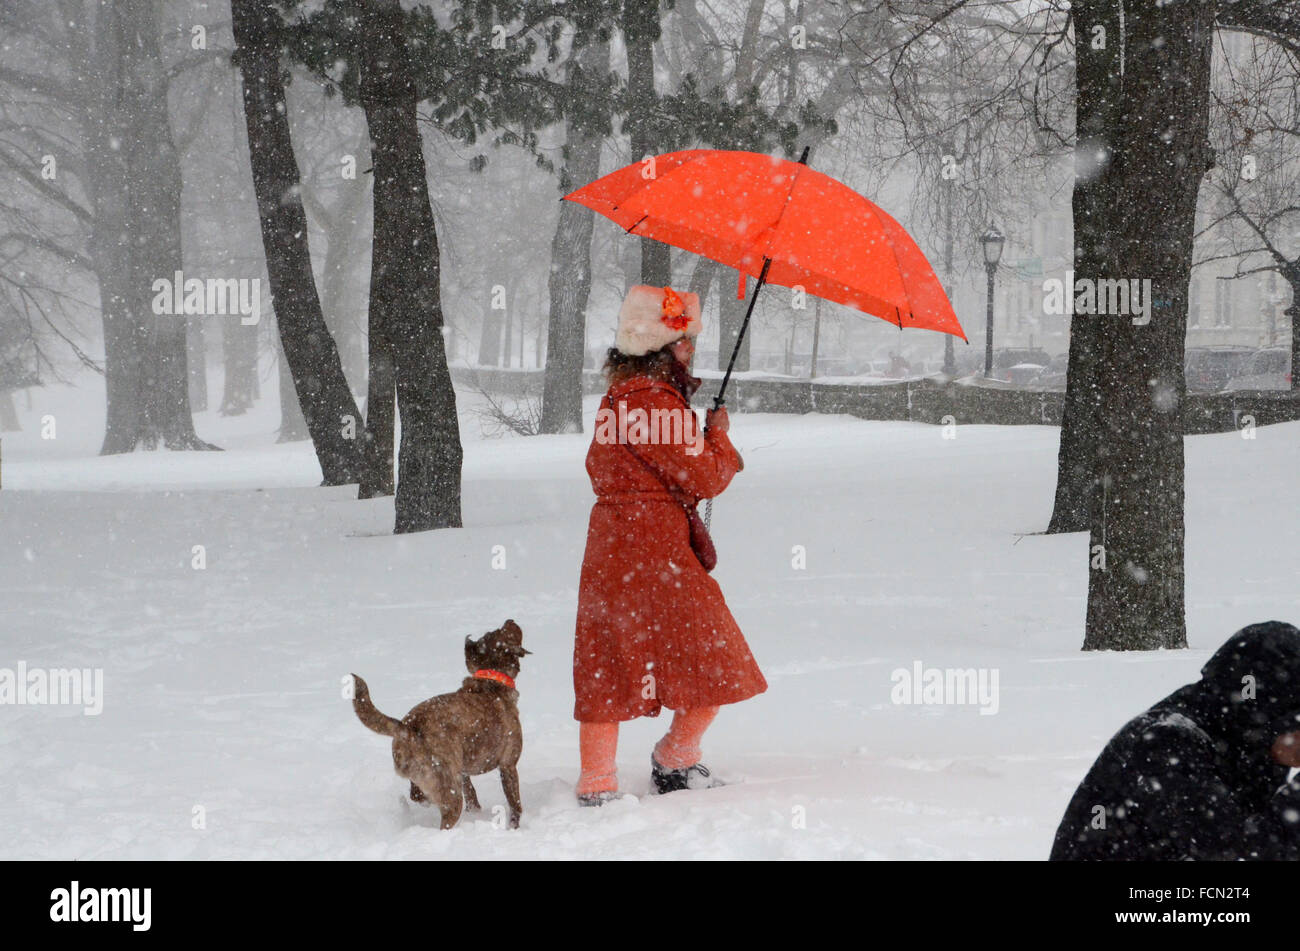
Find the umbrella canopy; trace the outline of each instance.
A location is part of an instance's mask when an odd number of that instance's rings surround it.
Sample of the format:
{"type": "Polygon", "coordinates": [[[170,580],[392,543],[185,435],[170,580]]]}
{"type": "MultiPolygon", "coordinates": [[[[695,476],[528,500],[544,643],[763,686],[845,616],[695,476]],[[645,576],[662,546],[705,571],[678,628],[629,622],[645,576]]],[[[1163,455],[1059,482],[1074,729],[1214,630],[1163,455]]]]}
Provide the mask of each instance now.
{"type": "Polygon", "coordinates": [[[624,167],[564,196],[613,220],[633,235],[649,238],[707,257],[760,280],[788,287],[801,286],[809,293],[905,327],[918,327],[966,337],[936,275],[916,243],[896,221],[872,202],[838,181],[801,163],[750,152],[696,149],[669,153],[624,167]]]}

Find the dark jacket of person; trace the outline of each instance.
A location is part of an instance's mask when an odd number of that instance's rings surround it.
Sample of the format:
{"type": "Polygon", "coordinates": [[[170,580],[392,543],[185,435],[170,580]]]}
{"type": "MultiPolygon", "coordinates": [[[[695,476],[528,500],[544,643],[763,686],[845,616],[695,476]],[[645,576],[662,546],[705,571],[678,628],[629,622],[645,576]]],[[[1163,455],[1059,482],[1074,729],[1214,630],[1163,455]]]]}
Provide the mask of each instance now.
{"type": "Polygon", "coordinates": [[[1176,691],[1127,723],[1107,744],[1073,796],[1059,825],[1050,858],[1054,860],[1177,860],[1294,859],[1300,857],[1300,785],[1287,783],[1288,768],[1273,761],[1270,748],[1278,735],[1300,729],[1300,630],[1282,622],[1248,625],[1227,641],[1203,667],[1201,680],[1176,691]]]}

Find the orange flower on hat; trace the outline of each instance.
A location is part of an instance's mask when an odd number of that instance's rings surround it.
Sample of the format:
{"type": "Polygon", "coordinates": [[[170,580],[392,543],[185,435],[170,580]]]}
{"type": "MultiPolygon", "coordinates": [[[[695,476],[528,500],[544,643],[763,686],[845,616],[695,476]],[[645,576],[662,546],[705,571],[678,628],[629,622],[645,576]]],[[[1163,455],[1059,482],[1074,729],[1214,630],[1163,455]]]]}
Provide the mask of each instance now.
{"type": "Polygon", "coordinates": [[[663,323],[671,329],[681,331],[686,329],[690,323],[690,317],[686,313],[685,304],[679,295],[670,287],[665,287],[661,308],[662,314],[661,319],[663,323]]]}

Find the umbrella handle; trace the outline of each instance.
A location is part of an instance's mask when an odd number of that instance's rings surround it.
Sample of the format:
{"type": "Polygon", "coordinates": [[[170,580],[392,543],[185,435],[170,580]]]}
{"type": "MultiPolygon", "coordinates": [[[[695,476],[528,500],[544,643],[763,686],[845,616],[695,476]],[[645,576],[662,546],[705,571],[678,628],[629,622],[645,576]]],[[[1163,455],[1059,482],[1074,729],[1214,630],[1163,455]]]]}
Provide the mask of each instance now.
{"type": "Polygon", "coordinates": [[[750,321],[758,295],[766,281],[772,258],[764,257],[764,263],[756,286],[751,298],[734,346],[729,362],[713,406],[715,410],[721,407],[724,403],[724,395],[746,331],[750,321]]]}
{"type": "MultiPolygon", "coordinates": [[[[745,333],[751,318],[758,294],[766,282],[772,258],[765,256],[763,266],[744,318],[726,371],[713,405],[714,410],[722,407],[725,402],[724,395],[745,333]]],[[[708,498],[705,503],[703,520],[707,529],[711,530],[711,521],[713,498],[708,498]]],[[[810,149],[806,145],[798,163],[806,165],[810,149]]]]}

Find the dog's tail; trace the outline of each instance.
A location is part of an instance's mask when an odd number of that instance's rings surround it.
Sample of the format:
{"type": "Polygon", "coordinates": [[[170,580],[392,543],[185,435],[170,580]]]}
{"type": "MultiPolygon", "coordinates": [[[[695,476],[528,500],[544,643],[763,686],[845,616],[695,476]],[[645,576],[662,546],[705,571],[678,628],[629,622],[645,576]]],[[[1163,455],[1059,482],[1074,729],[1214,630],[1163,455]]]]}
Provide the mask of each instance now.
{"type": "Polygon", "coordinates": [[[395,736],[401,727],[400,721],[383,714],[375,708],[371,700],[366,682],[356,674],[352,674],[354,685],[353,705],[355,713],[364,726],[377,733],[387,736],[395,736]]]}

